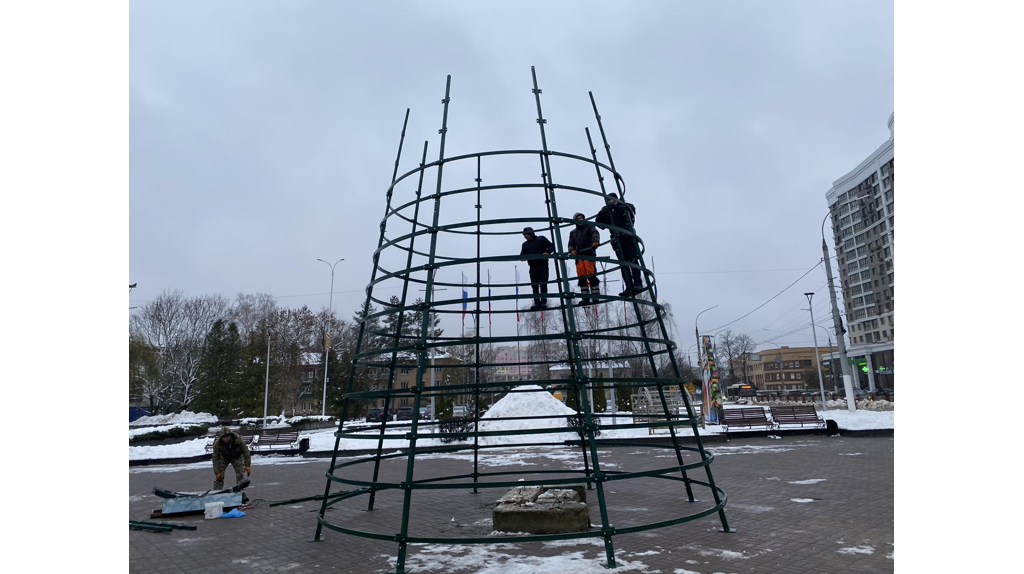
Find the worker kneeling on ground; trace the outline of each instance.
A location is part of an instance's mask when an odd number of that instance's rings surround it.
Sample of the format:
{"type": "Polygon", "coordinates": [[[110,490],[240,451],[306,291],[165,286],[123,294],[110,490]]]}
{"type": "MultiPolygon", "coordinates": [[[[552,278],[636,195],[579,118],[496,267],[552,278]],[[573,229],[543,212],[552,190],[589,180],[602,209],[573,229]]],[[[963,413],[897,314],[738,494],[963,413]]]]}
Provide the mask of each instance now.
{"type": "Polygon", "coordinates": [[[232,466],[234,470],[237,484],[244,480],[243,471],[246,477],[251,474],[251,454],[242,437],[225,426],[216,440],[213,449],[212,459],[215,475],[214,490],[220,490],[224,488],[224,474],[228,465],[232,466]]]}

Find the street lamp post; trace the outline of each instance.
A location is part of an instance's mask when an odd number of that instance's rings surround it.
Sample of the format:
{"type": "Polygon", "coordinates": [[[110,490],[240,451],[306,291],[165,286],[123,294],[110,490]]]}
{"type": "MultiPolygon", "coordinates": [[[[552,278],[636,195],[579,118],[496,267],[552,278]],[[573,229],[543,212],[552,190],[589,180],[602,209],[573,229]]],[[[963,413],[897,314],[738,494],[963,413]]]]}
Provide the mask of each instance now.
{"type": "MultiPolygon", "coordinates": [[[[327,338],[329,335],[327,331],[327,325],[325,322],[324,333],[324,375],[321,417],[325,416],[326,404],[326,392],[328,377],[329,348],[327,344],[327,338]]],[[[338,260],[333,265],[322,259],[317,258],[317,260],[323,262],[329,266],[331,270],[331,282],[329,304],[329,314],[327,320],[329,322],[333,315],[333,286],[335,266],[344,260],[344,258],[338,260]]]]}
{"type": "Polygon", "coordinates": [[[815,360],[819,377],[819,384],[822,401],[823,410],[827,408],[827,403],[825,397],[822,371],[821,370],[821,362],[818,347],[813,313],[812,300],[814,294],[812,291],[804,294],[808,300],[810,315],[810,323],[812,327],[812,332],[815,351],[815,360]]]}
{"type": "Polygon", "coordinates": [[[834,328],[837,335],[837,345],[839,349],[841,365],[843,372],[844,387],[847,395],[848,411],[854,412],[856,407],[853,395],[853,378],[852,371],[847,358],[843,326],[837,302],[833,277],[831,267],[830,257],[824,235],[824,225],[830,214],[827,214],[822,223],[822,243],[823,257],[825,264],[830,295],[834,328]]]}
{"type": "Polygon", "coordinates": [[[269,382],[270,352],[271,344],[271,340],[268,332],[267,337],[267,350],[265,388],[265,395],[263,417],[263,421],[261,433],[266,435],[267,414],[268,404],[269,382]]]}

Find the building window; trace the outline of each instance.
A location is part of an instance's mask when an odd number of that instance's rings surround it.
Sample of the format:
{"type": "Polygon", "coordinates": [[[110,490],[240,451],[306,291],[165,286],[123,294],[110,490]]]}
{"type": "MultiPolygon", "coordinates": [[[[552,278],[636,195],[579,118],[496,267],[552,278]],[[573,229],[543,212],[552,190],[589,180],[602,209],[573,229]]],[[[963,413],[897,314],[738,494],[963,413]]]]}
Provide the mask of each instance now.
{"type": "Polygon", "coordinates": [[[410,368],[408,367],[402,367],[401,370],[401,374],[406,375],[408,375],[410,371],[410,368]]]}

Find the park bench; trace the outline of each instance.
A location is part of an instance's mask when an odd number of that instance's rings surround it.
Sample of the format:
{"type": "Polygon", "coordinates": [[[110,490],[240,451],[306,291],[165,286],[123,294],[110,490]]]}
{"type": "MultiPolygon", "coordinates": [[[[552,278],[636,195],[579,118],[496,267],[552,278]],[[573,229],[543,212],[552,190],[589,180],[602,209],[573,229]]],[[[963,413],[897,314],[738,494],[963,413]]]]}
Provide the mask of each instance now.
{"type": "MultiPolygon", "coordinates": [[[[631,398],[633,423],[645,423],[666,420],[665,410],[657,390],[641,387],[634,392],[631,398]]],[[[679,389],[671,388],[665,390],[665,402],[673,419],[687,418],[687,413],[683,397],[679,389]]],[[[702,415],[699,403],[692,403],[691,406],[694,412],[694,419],[698,425],[702,423],[702,415]]],[[[655,434],[656,429],[668,431],[667,427],[648,428],[650,434],[655,434]]]]}
{"type": "Polygon", "coordinates": [[[281,445],[289,446],[293,445],[299,441],[299,431],[287,431],[273,434],[268,434],[260,435],[254,446],[254,450],[259,450],[264,447],[271,447],[281,445]]]}
{"type": "Polygon", "coordinates": [[[773,423],[769,420],[763,407],[751,407],[747,408],[742,408],[724,409],[723,419],[721,423],[726,431],[731,427],[745,427],[752,428],[756,426],[763,426],[767,431],[773,427],[773,423]]]}
{"type": "Polygon", "coordinates": [[[801,427],[808,425],[818,428],[825,428],[826,424],[822,417],[818,415],[813,405],[803,405],[799,406],[792,406],[770,407],[771,416],[777,429],[783,424],[790,425],[798,425],[801,427]]]}
{"type": "MultiPolygon", "coordinates": [[[[254,439],[254,435],[252,433],[244,432],[240,432],[239,434],[246,445],[253,448],[254,439]]],[[[219,435],[218,435],[211,438],[208,442],[205,447],[206,452],[212,452],[214,443],[217,439],[219,435]]]]}

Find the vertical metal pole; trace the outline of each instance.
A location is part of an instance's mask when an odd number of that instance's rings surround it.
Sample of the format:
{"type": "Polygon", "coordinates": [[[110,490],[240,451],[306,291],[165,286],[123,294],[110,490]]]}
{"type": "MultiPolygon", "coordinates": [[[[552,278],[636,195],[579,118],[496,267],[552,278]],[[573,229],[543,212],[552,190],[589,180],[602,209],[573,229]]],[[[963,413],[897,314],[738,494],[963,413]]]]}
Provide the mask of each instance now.
{"type": "MultiPolygon", "coordinates": [[[[392,341],[392,352],[389,367],[387,391],[393,390],[393,386],[397,360],[397,347],[401,346],[401,334],[404,326],[405,308],[407,301],[410,274],[409,270],[412,266],[412,259],[416,236],[422,186],[425,170],[425,162],[429,144],[425,140],[420,167],[419,178],[417,187],[410,241],[406,267],[399,307],[399,316],[396,322],[396,328],[392,341]]],[[[390,394],[385,396],[372,477],[372,482],[376,482],[378,478],[384,439],[390,411],[390,394]]],[[[375,501],[376,487],[371,485],[368,500],[367,511],[373,511],[375,501]]],[[[419,416],[418,410],[414,415],[419,416]]],[[[398,163],[396,160],[396,171],[398,163]]]]}
{"type": "MultiPolygon", "coordinates": [[[[324,342],[325,346],[324,355],[324,375],[323,390],[321,416],[326,416],[326,392],[328,380],[329,349],[326,344],[329,334],[325,324],[324,335],[324,342]]],[[[335,266],[342,261],[344,261],[344,257],[332,265],[322,259],[318,259],[331,267],[331,283],[329,305],[329,310],[328,321],[333,318],[333,286],[335,266]]]]}
{"type": "Polygon", "coordinates": [[[268,331],[267,336],[267,362],[266,367],[265,390],[265,396],[263,414],[263,421],[261,433],[266,434],[268,402],[269,382],[270,350],[271,342],[268,331]]]}
{"type": "MultiPolygon", "coordinates": [[[[517,370],[517,380],[522,380],[521,348],[520,332],[519,307],[518,297],[514,302],[517,309],[516,325],[517,347],[517,364],[516,368],[517,370]]],[[[515,282],[518,286],[519,280],[517,266],[514,266],[515,274],[515,282]]]]}
{"type": "MultiPolygon", "coordinates": [[[[325,336],[324,373],[321,416],[325,416],[326,408],[326,392],[328,379],[329,349],[326,344],[326,338],[325,336]]],[[[333,310],[333,292],[334,268],[332,265],[331,272],[331,283],[329,305],[329,310],[328,321],[332,318],[333,310]]],[[[325,335],[327,334],[325,330],[325,335]]]]}
{"type": "MultiPolygon", "coordinates": [[[[539,126],[543,149],[542,159],[545,173],[545,183],[548,194],[550,216],[556,248],[559,256],[556,262],[556,269],[560,270],[559,283],[565,293],[572,293],[568,280],[560,229],[549,154],[544,125],[546,121],[543,117],[540,98],[541,91],[537,82],[535,68],[531,67],[533,86],[538,115],[537,122],[539,126]]],[[[612,527],[609,521],[603,485],[605,477],[600,469],[594,432],[596,428],[591,413],[591,405],[586,393],[580,393],[585,421],[584,425],[593,461],[593,475],[597,482],[597,488],[606,556],[606,566],[615,568],[616,562],[612,540],[612,527]]],[[[579,336],[572,311],[572,297],[566,297],[563,315],[570,352],[569,360],[577,375],[576,387],[587,381],[582,369],[582,363],[580,359],[579,336]]]]}
{"type": "Polygon", "coordinates": [[[475,372],[474,399],[474,411],[473,418],[474,430],[473,493],[479,493],[475,486],[478,482],[479,426],[480,378],[480,305],[481,275],[480,263],[481,251],[481,211],[482,207],[481,196],[481,158],[477,155],[477,175],[475,180],[477,185],[477,200],[476,204],[477,218],[476,245],[476,279],[475,283],[476,289],[475,322],[474,344],[475,350],[474,368],[475,372]]]}
{"type": "MultiPolygon", "coordinates": [[[[636,298],[640,293],[636,293],[631,297],[638,326],[644,345],[653,376],[659,379],[656,383],[660,400],[667,421],[672,421],[672,414],[669,409],[664,394],[664,382],[660,379],[654,353],[647,336],[645,325],[646,320],[636,298]]],[[[615,172],[614,163],[603,127],[600,116],[597,112],[596,103],[591,92],[590,96],[609,160],[609,166],[615,175],[616,189],[624,196],[624,191],[621,187],[621,181],[615,172]]],[[[605,194],[605,187],[600,172],[600,167],[597,162],[596,150],[593,145],[589,129],[585,129],[594,164],[598,172],[599,182],[603,194],[605,194]]],[[[671,424],[668,428],[672,439],[679,466],[684,466],[675,426],[671,424]]],[[[668,334],[661,317],[660,306],[653,300],[653,291],[651,298],[655,306],[654,313],[661,327],[664,339],[668,341],[668,334]]],[[[681,470],[689,501],[695,501],[690,481],[685,470],[681,470]]],[[[689,419],[696,435],[696,425],[693,419],[693,414],[689,406],[688,400],[684,395],[684,402],[687,406],[689,419]]],[[[642,258],[637,257],[642,271],[646,271],[642,258]]],[[[648,277],[648,290],[651,289],[652,282],[648,277]]],[[[620,265],[627,265],[626,261],[620,259],[620,265]]],[[[667,344],[666,348],[671,356],[671,348],[667,344]]],[[[617,233],[612,230],[613,241],[617,233]]],[[[678,367],[675,372],[679,378],[678,367]]],[[[673,367],[676,366],[673,358],[673,367]]]]}
{"type": "MultiPolygon", "coordinates": [[[[824,234],[824,225],[829,217],[830,213],[824,217],[822,224],[822,248],[828,282],[834,329],[837,335],[837,344],[840,356],[840,363],[845,385],[853,380],[853,370],[848,360],[845,341],[845,334],[840,313],[837,302],[834,280],[831,267],[831,260],[824,234]]],[[[847,389],[848,409],[852,412],[856,410],[855,402],[849,394],[851,390],[847,389]]]]}
{"type": "MultiPolygon", "coordinates": [[[[448,113],[450,98],[451,75],[447,75],[445,96],[442,102],[444,107],[440,141],[439,155],[437,163],[437,180],[434,198],[434,208],[432,224],[430,230],[431,239],[427,269],[427,309],[432,302],[433,271],[435,267],[438,227],[440,210],[448,113]]],[[[405,478],[402,487],[404,491],[401,526],[397,539],[399,543],[399,549],[396,567],[396,574],[405,574],[405,563],[408,547],[408,531],[416,451],[417,435],[419,416],[414,416],[412,420],[405,478]]],[[[427,337],[429,328],[428,323],[428,314],[424,313],[423,328],[420,336],[414,407],[414,412],[419,413],[422,396],[424,373],[427,363],[426,357],[428,352],[427,337]]]]}
{"type": "Polygon", "coordinates": [[[827,404],[825,396],[820,355],[818,348],[813,312],[813,307],[811,303],[814,292],[810,293],[804,293],[807,297],[809,306],[810,316],[815,352],[815,361],[817,365],[817,369],[819,378],[819,383],[823,409],[827,409],[827,404]]]}
{"type": "MultiPolygon", "coordinates": [[[[346,391],[343,396],[341,414],[338,423],[338,429],[330,465],[325,473],[326,481],[321,507],[317,515],[317,525],[314,537],[310,542],[317,542],[322,540],[321,535],[330,493],[332,473],[337,463],[337,455],[344,423],[348,415],[349,406],[351,401],[349,394],[353,392],[366,326],[366,320],[371,305],[373,285],[379,270],[379,263],[380,249],[384,242],[387,218],[391,211],[391,202],[394,184],[397,173],[397,161],[391,184],[386,195],[386,206],[384,216],[380,224],[380,233],[378,243],[378,247],[373,256],[373,267],[370,280],[366,288],[366,294],[355,352],[352,356],[349,381],[346,391]]],[[[410,109],[407,108],[400,141],[398,155],[400,156],[410,109]]],[[[378,449],[377,458],[379,460],[380,453],[378,449]]]]}
{"type": "MultiPolygon", "coordinates": [[[[615,176],[616,187],[624,201],[624,191],[621,180],[615,167],[614,162],[593,93],[589,92],[592,105],[608,158],[610,168],[615,176]]],[[[707,461],[707,455],[698,431],[693,411],[685,392],[680,391],[686,407],[692,430],[702,461],[707,461]]],[[[654,375],[658,376],[654,360],[646,334],[644,323],[639,307],[634,297],[634,306],[642,336],[643,336],[654,375]]],[[[708,481],[717,506],[721,501],[709,465],[704,465],[708,481]]],[[[668,332],[661,314],[662,305],[654,303],[655,314],[664,339],[668,341],[668,332]]],[[[666,414],[666,418],[670,421],[670,415],[664,395],[664,384],[659,379],[658,384],[659,396],[666,414]]],[[[680,449],[674,426],[669,426],[678,461],[683,466],[680,449]]],[[[647,275],[643,260],[642,254],[638,253],[638,262],[643,273],[648,282],[647,288],[653,298],[653,291],[651,279],[647,275]]],[[[735,529],[730,528],[723,508],[718,513],[723,526],[721,531],[734,533],[735,529]]],[[[678,366],[671,348],[668,348],[669,356],[676,378],[680,378],[678,366]]],[[[682,472],[689,499],[694,501],[690,482],[684,470],[682,472]]],[[[634,223],[630,221],[631,228],[634,223]]]]}

